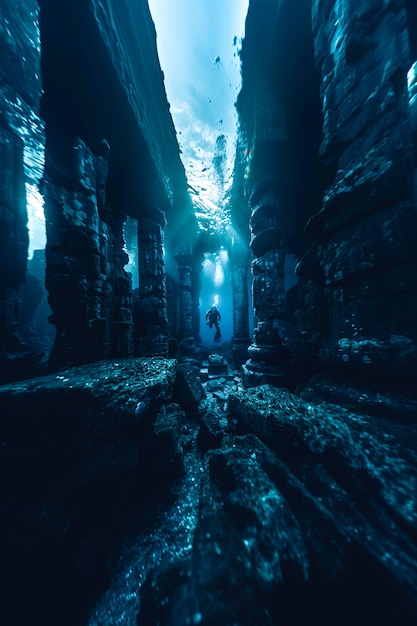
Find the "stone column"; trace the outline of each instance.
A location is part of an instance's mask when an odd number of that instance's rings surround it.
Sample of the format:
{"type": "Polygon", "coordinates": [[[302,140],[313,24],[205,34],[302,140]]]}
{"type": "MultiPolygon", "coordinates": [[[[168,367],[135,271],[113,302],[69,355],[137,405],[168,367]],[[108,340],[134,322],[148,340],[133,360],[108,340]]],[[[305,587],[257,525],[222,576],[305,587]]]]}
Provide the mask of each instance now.
{"type": "Polygon", "coordinates": [[[47,238],[46,255],[46,282],[52,314],[50,320],[56,327],[56,337],[49,361],[52,370],[64,366],[91,362],[112,356],[127,357],[132,355],[132,303],[130,277],[122,267],[128,261],[122,249],[123,241],[119,224],[119,235],[115,236],[117,226],[102,221],[98,216],[97,197],[96,160],[90,149],[80,140],[74,141],[71,177],[66,185],[55,182],[54,163],[47,161],[47,177],[44,181],[45,209],[47,238]]]}
{"type": "Polygon", "coordinates": [[[19,316],[19,288],[25,282],[28,248],[28,238],[26,200],[23,164],[23,142],[12,129],[2,125],[0,120],[0,352],[1,368],[6,366],[7,360],[20,354],[23,348],[16,334],[19,316]]]}
{"type": "Polygon", "coordinates": [[[24,367],[38,361],[42,356],[41,352],[34,353],[23,343],[16,332],[19,319],[20,287],[25,282],[28,257],[28,212],[27,208],[42,176],[45,140],[43,126],[39,113],[42,90],[40,63],[39,7],[37,0],[26,0],[23,10],[17,10],[14,2],[1,2],[0,48],[1,54],[0,89],[0,379],[17,378],[22,375],[24,367]]]}
{"type": "Polygon", "coordinates": [[[324,123],[320,157],[337,172],[324,197],[322,209],[309,221],[309,231],[322,248],[321,254],[329,312],[329,337],[320,354],[324,367],[361,377],[385,375],[390,382],[396,377],[410,380],[417,367],[417,300],[414,287],[417,268],[417,248],[414,241],[417,228],[416,199],[413,195],[413,170],[415,159],[412,150],[411,130],[407,89],[407,72],[413,60],[409,54],[406,7],[402,0],[380,0],[345,3],[313,0],[313,27],[316,63],[322,74],[321,91],[324,123]]]}
{"type": "Polygon", "coordinates": [[[114,231],[114,240],[112,260],[112,279],[113,295],[112,310],[111,349],[112,356],[117,357],[129,357],[133,356],[133,302],[132,279],[132,275],[124,270],[124,266],[128,264],[129,260],[128,255],[123,248],[124,245],[123,230],[124,219],[120,217],[114,220],[113,233],[114,231]]]}
{"type": "Polygon", "coordinates": [[[187,246],[175,255],[175,259],[178,263],[179,279],[179,321],[178,336],[180,343],[181,351],[185,353],[191,353],[194,348],[193,323],[192,318],[193,301],[192,292],[192,264],[191,247],[187,246]]]}
{"type": "Polygon", "coordinates": [[[234,366],[239,367],[247,360],[247,350],[250,343],[249,330],[249,319],[248,308],[249,304],[248,291],[248,280],[247,280],[249,261],[247,250],[242,249],[238,249],[234,246],[231,251],[230,256],[232,271],[233,309],[233,329],[232,350],[234,366]]]}
{"type": "Polygon", "coordinates": [[[284,271],[285,255],[280,246],[283,235],[283,224],[280,216],[283,209],[279,201],[276,182],[271,178],[266,178],[253,189],[250,202],[252,213],[250,220],[251,234],[250,246],[255,258],[252,264],[253,282],[253,303],[256,319],[254,334],[255,341],[248,349],[250,358],[243,367],[243,382],[246,387],[266,383],[278,386],[293,386],[293,379],[288,373],[289,353],[283,342],[283,330],[281,321],[286,317],[286,298],[284,282],[284,271]]]}
{"type": "Polygon", "coordinates": [[[139,281],[139,310],[138,319],[139,351],[142,356],[168,356],[167,317],[167,302],[165,265],[163,253],[164,228],[166,223],[164,213],[156,208],[147,208],[147,217],[139,220],[138,227],[139,281]]]}
{"type": "Polygon", "coordinates": [[[191,292],[192,294],[192,329],[195,345],[197,350],[202,345],[202,341],[200,332],[201,318],[200,304],[199,304],[201,288],[201,280],[200,276],[201,270],[201,263],[200,265],[194,257],[193,259],[192,288],[191,292]]]}
{"type": "Polygon", "coordinates": [[[56,335],[54,345],[49,358],[49,364],[52,369],[94,361],[101,355],[97,347],[100,339],[99,318],[103,318],[101,310],[101,290],[104,278],[100,270],[100,252],[99,221],[96,202],[96,181],[93,155],[87,146],[77,138],[73,144],[72,169],[68,171],[68,180],[64,183],[47,152],[45,179],[43,185],[45,208],[47,242],[46,249],[46,286],[49,295],[48,299],[52,312],[49,320],[56,326],[56,335]]]}

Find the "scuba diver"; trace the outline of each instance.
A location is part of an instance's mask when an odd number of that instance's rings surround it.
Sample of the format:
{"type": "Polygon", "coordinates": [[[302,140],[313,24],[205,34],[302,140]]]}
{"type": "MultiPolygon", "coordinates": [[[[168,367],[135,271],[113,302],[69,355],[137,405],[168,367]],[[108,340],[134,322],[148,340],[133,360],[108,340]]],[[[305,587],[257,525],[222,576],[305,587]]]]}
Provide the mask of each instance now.
{"type": "Polygon", "coordinates": [[[207,312],[205,317],[207,325],[211,328],[215,325],[216,331],[214,338],[214,342],[219,343],[221,342],[221,333],[219,325],[219,322],[221,318],[220,314],[217,308],[213,305],[207,312]]]}

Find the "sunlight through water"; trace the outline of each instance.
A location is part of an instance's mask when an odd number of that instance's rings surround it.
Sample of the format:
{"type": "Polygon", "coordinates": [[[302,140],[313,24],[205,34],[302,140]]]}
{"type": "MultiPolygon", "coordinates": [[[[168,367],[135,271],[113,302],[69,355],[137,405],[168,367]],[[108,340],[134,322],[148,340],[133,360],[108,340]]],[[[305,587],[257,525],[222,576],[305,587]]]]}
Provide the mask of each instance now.
{"type": "Polygon", "coordinates": [[[411,67],[407,74],[407,80],[410,104],[414,104],[417,100],[417,60],[411,67]]]}
{"type": "Polygon", "coordinates": [[[225,280],[225,272],[228,262],[228,252],[222,248],[215,254],[205,252],[203,264],[203,272],[212,282],[216,289],[220,288],[223,284],[225,280]]]}
{"type": "Polygon", "coordinates": [[[29,244],[29,250],[28,257],[31,258],[34,250],[41,250],[45,248],[46,244],[45,219],[43,198],[38,189],[34,184],[26,183],[26,192],[28,216],[29,244]]]}
{"type": "Polygon", "coordinates": [[[249,0],[149,0],[150,9],[156,27],[158,52],[165,81],[165,86],[191,194],[197,218],[201,227],[217,229],[228,226],[230,222],[227,210],[227,193],[231,186],[236,143],[237,123],[235,104],[241,84],[239,52],[244,31],[244,25],[249,0]]]}

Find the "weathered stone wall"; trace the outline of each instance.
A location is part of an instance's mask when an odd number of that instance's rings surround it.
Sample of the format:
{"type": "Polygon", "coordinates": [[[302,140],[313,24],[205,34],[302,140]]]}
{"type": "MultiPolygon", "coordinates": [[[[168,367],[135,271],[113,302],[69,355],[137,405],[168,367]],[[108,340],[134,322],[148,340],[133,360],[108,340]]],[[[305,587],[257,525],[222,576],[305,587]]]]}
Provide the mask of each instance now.
{"type": "Polygon", "coordinates": [[[193,269],[194,263],[192,251],[192,243],[185,241],[182,246],[178,246],[174,257],[178,265],[178,273],[179,277],[178,290],[178,302],[179,306],[178,315],[178,334],[179,346],[182,354],[192,354],[195,347],[195,342],[193,324],[193,269]]]}
{"type": "Polygon", "coordinates": [[[177,348],[177,340],[178,318],[179,313],[178,290],[178,285],[176,280],[171,275],[167,273],[167,317],[168,321],[167,326],[169,353],[170,356],[174,356],[177,348]]]}
{"type": "Polygon", "coordinates": [[[44,137],[42,123],[39,117],[39,103],[41,95],[40,60],[40,47],[38,21],[38,6],[36,0],[26,0],[21,2],[20,12],[16,11],[15,3],[2,3],[1,11],[0,38],[0,218],[0,370],[8,371],[14,362],[22,366],[22,359],[30,360],[31,356],[16,334],[19,315],[20,286],[25,282],[28,248],[26,188],[36,187],[42,174],[44,137]]]}
{"type": "Polygon", "coordinates": [[[138,230],[139,242],[138,246],[139,252],[139,282],[140,334],[139,351],[141,355],[151,356],[158,355],[168,356],[167,307],[166,274],[163,249],[165,218],[163,213],[156,208],[148,208],[149,217],[139,221],[138,230]]]}
{"type": "Polygon", "coordinates": [[[192,208],[186,203],[186,181],[174,127],[170,115],[156,49],[156,37],[148,6],[143,0],[133,4],[108,0],[63,2],[58,5],[50,0],[40,0],[41,14],[44,90],[42,110],[46,125],[47,145],[44,189],[48,224],[48,252],[47,281],[57,338],[51,361],[54,366],[91,361],[110,356],[130,356],[134,349],[136,354],[167,354],[165,269],[162,254],[163,236],[161,225],[166,225],[165,212],[169,211],[174,224],[177,217],[176,202],[181,202],[181,216],[192,208]],[[134,321],[132,290],[129,277],[124,268],[128,261],[124,248],[123,225],[126,216],[138,220],[138,255],[141,260],[141,279],[134,321]],[[153,217],[158,214],[155,231],[148,228],[149,206],[153,217]],[[158,258],[155,266],[154,251],[158,258]]]}
{"type": "Polygon", "coordinates": [[[357,4],[316,0],[313,4],[313,27],[316,61],[321,73],[321,93],[324,119],[323,138],[320,151],[322,159],[333,166],[337,172],[324,197],[322,210],[309,222],[309,230],[319,245],[317,253],[324,275],[329,315],[329,338],[321,353],[322,362],[328,367],[337,367],[363,375],[369,373],[408,376],[417,366],[417,298],[413,287],[417,260],[415,237],[417,216],[413,187],[413,160],[407,86],[407,72],[411,64],[408,45],[407,16],[403,2],[371,0],[357,4]]]}
{"type": "Polygon", "coordinates": [[[149,504],[149,497],[181,474],[183,458],[179,437],[185,416],[177,405],[171,405],[176,369],[176,361],[161,359],[125,359],[81,366],[15,384],[0,386],[0,402],[2,419],[0,460],[2,471],[9,479],[1,481],[0,539],[2,559],[2,583],[1,587],[2,623],[19,625],[27,621],[45,626],[87,624],[88,613],[96,594],[105,590],[109,583],[111,554],[118,549],[129,526],[133,529],[149,504]]]}
{"type": "Polygon", "coordinates": [[[248,276],[250,255],[248,249],[242,244],[233,241],[229,254],[232,277],[233,301],[233,330],[232,349],[233,359],[235,367],[239,367],[246,361],[247,353],[247,349],[250,343],[249,330],[249,301],[248,276]]]}
{"type": "Polygon", "coordinates": [[[156,47],[156,32],[150,13],[147,0],[137,0],[133,3],[126,0],[89,0],[89,5],[111,64],[119,77],[119,89],[124,92],[143,136],[150,159],[156,169],[159,180],[165,188],[165,192],[170,201],[174,201],[174,195],[180,196],[184,193],[186,184],[184,169],[179,157],[179,147],[167,100],[156,47]]]}
{"type": "Polygon", "coordinates": [[[132,297],[131,276],[122,268],[127,262],[127,256],[122,249],[122,236],[116,237],[117,228],[100,219],[98,208],[105,200],[100,194],[101,157],[95,157],[90,150],[81,140],[77,139],[73,149],[73,166],[71,179],[59,181],[59,175],[48,162],[48,174],[43,183],[47,236],[46,258],[47,262],[46,284],[49,294],[49,303],[52,310],[51,321],[56,327],[56,339],[50,358],[50,365],[55,368],[68,364],[79,364],[107,358],[111,355],[128,357],[133,354],[132,321],[133,301],[132,297]]]}
{"type": "Polygon", "coordinates": [[[297,327],[294,306],[303,312],[311,303],[311,295],[300,291],[290,304],[287,300],[285,280],[286,254],[298,256],[305,250],[304,222],[319,206],[323,184],[318,165],[319,129],[321,125],[318,83],[314,68],[313,41],[311,31],[311,5],[306,0],[298,3],[258,1],[250,4],[242,53],[242,89],[237,102],[240,122],[241,142],[245,148],[243,170],[240,161],[237,170],[243,174],[243,189],[251,212],[249,220],[251,234],[250,247],[255,259],[252,265],[253,281],[253,305],[255,316],[254,342],[248,349],[250,358],[244,368],[244,385],[251,386],[266,382],[281,386],[294,387],[300,379],[307,377],[315,364],[314,346],[311,337],[317,342],[316,329],[306,334],[306,324],[301,332],[297,327]]]}
{"type": "MultiPolygon", "coordinates": [[[[290,329],[284,341],[291,371],[299,378],[321,369],[340,370],[344,376],[385,376],[390,380],[410,380],[417,363],[417,298],[414,290],[417,256],[414,242],[417,223],[415,170],[416,164],[415,103],[409,104],[407,73],[413,60],[409,51],[412,11],[406,0],[369,0],[360,3],[325,0],[300,3],[300,17],[295,16],[293,2],[269,3],[261,1],[251,3],[242,55],[243,88],[238,100],[242,141],[246,143],[246,164],[240,170],[251,209],[252,251],[261,259],[264,251],[292,252],[300,259],[296,269],[298,284],[286,294],[280,310],[278,293],[279,275],[270,290],[262,287],[263,275],[255,261],[254,304],[257,315],[290,329]],[[280,224],[272,222],[271,202],[253,203],[252,194],[261,177],[274,179],[280,202],[280,224]],[[300,49],[309,65],[309,40],[314,49],[312,55],[318,80],[300,64],[300,49]],[[297,50],[287,36],[292,23],[298,30],[297,50]],[[283,166],[275,156],[280,141],[286,154],[283,166]],[[321,114],[307,115],[320,100],[321,114]],[[266,9],[276,17],[268,25],[265,19],[266,9]],[[309,27],[304,13],[307,8],[312,18],[309,27]],[[304,357],[310,362],[307,371],[302,372],[304,357]]],[[[255,344],[267,343],[259,335],[255,344]]],[[[274,362],[283,362],[281,354],[274,362]]]]}
{"type": "Polygon", "coordinates": [[[53,367],[96,360],[112,355],[127,356],[132,355],[132,290],[129,277],[123,268],[126,263],[122,230],[126,214],[138,218],[143,214],[142,207],[151,201],[167,210],[180,200],[182,215],[192,208],[186,201],[186,180],[165,92],[156,49],[156,37],[147,2],[134,3],[103,1],[55,3],[49,0],[23,0],[19,3],[3,2],[0,32],[0,119],[2,160],[1,169],[0,333],[2,358],[32,358],[15,333],[19,315],[19,287],[25,280],[28,245],[27,216],[25,190],[37,189],[42,176],[48,237],[46,280],[52,314],[50,319],[58,331],[49,362],[53,367]],[[46,159],[44,155],[44,124],[46,139],[46,159]]]}

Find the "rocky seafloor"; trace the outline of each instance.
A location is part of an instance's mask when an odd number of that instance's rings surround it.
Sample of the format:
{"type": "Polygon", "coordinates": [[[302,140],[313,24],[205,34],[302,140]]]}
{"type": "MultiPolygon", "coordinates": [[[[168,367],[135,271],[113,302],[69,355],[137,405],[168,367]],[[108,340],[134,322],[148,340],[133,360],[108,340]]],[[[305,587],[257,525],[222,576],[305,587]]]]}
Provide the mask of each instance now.
{"type": "Polygon", "coordinates": [[[377,387],[356,387],[321,374],[297,395],[268,385],[243,389],[238,372],[209,363],[208,371],[196,363],[154,358],[100,362],[0,387],[1,435],[1,599],[4,624],[36,623],[73,626],[222,624],[226,625],[313,624],[415,624],[417,619],[417,401],[394,393],[381,393],[377,387]]]}

